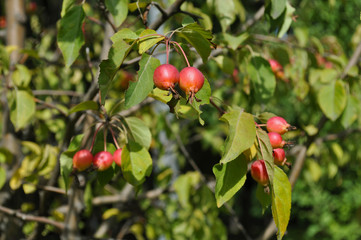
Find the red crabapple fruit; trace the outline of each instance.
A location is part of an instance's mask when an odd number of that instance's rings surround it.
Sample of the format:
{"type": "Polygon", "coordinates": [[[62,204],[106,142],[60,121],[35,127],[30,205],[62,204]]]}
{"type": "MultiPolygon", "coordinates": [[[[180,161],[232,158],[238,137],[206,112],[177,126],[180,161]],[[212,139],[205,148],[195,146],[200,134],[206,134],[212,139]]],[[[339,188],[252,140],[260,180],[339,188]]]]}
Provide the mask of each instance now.
{"type": "Polygon", "coordinates": [[[202,73],[197,68],[193,67],[187,67],[183,69],[182,69],[179,76],[179,85],[181,89],[185,92],[188,97],[189,94],[189,101],[192,103],[194,96],[195,98],[195,93],[197,93],[202,87],[204,83],[204,77],[202,73]]]}
{"type": "Polygon", "coordinates": [[[93,161],[93,156],[89,150],[84,149],[77,152],[76,153],[73,157],[73,168],[79,170],[77,171],[82,171],[90,167],[93,161]]]}
{"type": "Polygon", "coordinates": [[[273,149],[273,151],[274,163],[279,166],[283,166],[287,160],[287,158],[286,158],[284,149],[280,148],[275,148],[277,149],[273,149]]]}
{"type": "Polygon", "coordinates": [[[100,151],[102,152],[99,152],[94,156],[93,163],[97,170],[101,171],[105,171],[106,170],[112,165],[113,161],[113,156],[110,152],[104,151],[100,151]]]}
{"type": "Polygon", "coordinates": [[[278,133],[282,135],[289,130],[293,128],[284,118],[276,116],[269,118],[267,122],[267,130],[270,132],[274,132],[278,133]]]}
{"type": "Polygon", "coordinates": [[[251,164],[251,174],[252,178],[260,184],[264,186],[268,185],[269,183],[269,179],[265,164],[264,160],[257,160],[251,164]]]}
{"type": "Polygon", "coordinates": [[[282,137],[279,133],[273,132],[269,132],[268,135],[272,148],[280,148],[285,147],[283,146],[287,143],[282,139],[282,137]]]}
{"type": "Polygon", "coordinates": [[[121,166],[121,157],[122,149],[117,149],[113,154],[114,162],[119,166],[121,166]]]}
{"type": "Polygon", "coordinates": [[[179,82],[179,73],[177,69],[173,65],[169,64],[163,64],[156,68],[153,75],[153,79],[155,86],[163,90],[167,90],[172,89],[174,88],[175,84],[179,82]]]}

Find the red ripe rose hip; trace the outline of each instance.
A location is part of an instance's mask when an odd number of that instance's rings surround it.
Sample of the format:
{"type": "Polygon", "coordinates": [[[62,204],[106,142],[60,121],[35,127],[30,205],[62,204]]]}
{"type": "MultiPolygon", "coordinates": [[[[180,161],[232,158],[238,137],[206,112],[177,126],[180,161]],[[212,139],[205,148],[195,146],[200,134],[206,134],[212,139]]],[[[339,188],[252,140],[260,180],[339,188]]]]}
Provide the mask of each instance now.
{"type": "Polygon", "coordinates": [[[286,143],[287,142],[283,141],[282,137],[279,133],[273,132],[269,132],[268,134],[272,148],[282,148],[286,143]]]}
{"type": "Polygon", "coordinates": [[[173,65],[169,64],[163,64],[156,68],[154,72],[153,79],[155,86],[163,90],[168,90],[173,88],[176,83],[178,83],[179,79],[179,73],[178,71],[173,65]]]}
{"type": "Polygon", "coordinates": [[[273,149],[273,151],[274,163],[279,166],[283,166],[287,160],[286,156],[285,158],[285,153],[284,149],[280,148],[275,148],[277,149],[273,149]]]}
{"type": "Polygon", "coordinates": [[[269,179],[264,160],[257,160],[251,164],[251,174],[252,178],[260,184],[264,186],[268,185],[269,181],[269,179]]]}
{"type": "Polygon", "coordinates": [[[122,149],[117,149],[113,154],[114,162],[119,166],[121,166],[121,157],[122,149]]]}
{"type": "Polygon", "coordinates": [[[100,151],[102,152],[99,152],[94,156],[93,163],[96,168],[100,171],[104,171],[106,170],[112,165],[113,161],[113,156],[110,152],[104,151],[100,151]]]}
{"type": "Polygon", "coordinates": [[[203,75],[197,68],[193,67],[186,67],[180,72],[179,81],[179,85],[181,89],[185,92],[188,97],[189,94],[190,98],[191,102],[195,94],[196,93],[201,89],[204,83],[204,77],[203,75]]]}
{"type": "Polygon", "coordinates": [[[73,168],[79,170],[77,171],[82,171],[90,167],[93,161],[93,156],[89,150],[84,149],[79,151],[73,156],[73,168]]]}
{"type": "Polygon", "coordinates": [[[288,131],[291,127],[292,128],[290,124],[289,125],[285,119],[281,117],[276,116],[268,119],[267,124],[267,130],[270,132],[275,132],[281,134],[281,135],[288,131]]]}

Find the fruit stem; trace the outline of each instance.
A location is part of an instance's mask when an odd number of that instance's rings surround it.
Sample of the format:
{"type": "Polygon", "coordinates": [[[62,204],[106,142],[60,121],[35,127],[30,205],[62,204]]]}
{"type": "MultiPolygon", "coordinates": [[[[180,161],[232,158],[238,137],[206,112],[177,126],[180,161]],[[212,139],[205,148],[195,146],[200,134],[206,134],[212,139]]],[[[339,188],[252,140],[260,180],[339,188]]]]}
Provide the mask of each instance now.
{"type": "Polygon", "coordinates": [[[214,101],[212,97],[209,99],[209,100],[211,104],[212,105],[217,109],[221,116],[222,115],[226,113],[226,111],[225,111],[218,106],[214,101]]]}
{"type": "Polygon", "coordinates": [[[107,133],[106,128],[103,129],[104,143],[104,151],[107,151],[106,141],[106,137],[107,133]]]}
{"type": "Polygon", "coordinates": [[[165,43],[166,47],[166,64],[169,64],[169,39],[166,39],[165,43]]]}
{"type": "Polygon", "coordinates": [[[190,67],[190,65],[186,55],[179,43],[175,41],[171,41],[172,44],[176,44],[180,49],[187,63],[188,67],[190,67]]]}
{"type": "Polygon", "coordinates": [[[100,125],[96,130],[93,136],[92,143],[90,148],[90,152],[92,152],[95,141],[96,136],[101,127],[105,124],[103,123],[100,124],[100,125]]]}
{"type": "Polygon", "coordinates": [[[121,149],[120,148],[116,140],[114,132],[111,126],[110,125],[109,129],[112,135],[112,137],[117,149],[121,149]]]}

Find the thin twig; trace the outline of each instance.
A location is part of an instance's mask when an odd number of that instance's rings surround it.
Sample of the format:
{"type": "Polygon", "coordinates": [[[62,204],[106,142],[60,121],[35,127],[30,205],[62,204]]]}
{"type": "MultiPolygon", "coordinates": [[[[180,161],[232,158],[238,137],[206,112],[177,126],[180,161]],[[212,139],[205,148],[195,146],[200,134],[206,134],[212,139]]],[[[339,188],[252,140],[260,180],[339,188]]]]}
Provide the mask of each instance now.
{"type": "Polygon", "coordinates": [[[79,93],[74,91],[60,90],[33,90],[32,92],[34,96],[40,96],[44,95],[55,96],[67,96],[80,97],[83,95],[79,93]]]}
{"type": "Polygon", "coordinates": [[[37,103],[39,103],[47,107],[55,109],[61,113],[62,115],[67,116],[67,113],[55,105],[51,103],[48,103],[44,101],[37,98],[34,98],[34,101],[37,103]]]}
{"type": "Polygon", "coordinates": [[[0,212],[7,214],[7,215],[15,217],[20,219],[24,221],[32,221],[47,224],[54,226],[59,229],[62,230],[64,229],[64,224],[61,222],[55,221],[51,219],[44,217],[27,214],[2,206],[0,206],[0,212]]]}

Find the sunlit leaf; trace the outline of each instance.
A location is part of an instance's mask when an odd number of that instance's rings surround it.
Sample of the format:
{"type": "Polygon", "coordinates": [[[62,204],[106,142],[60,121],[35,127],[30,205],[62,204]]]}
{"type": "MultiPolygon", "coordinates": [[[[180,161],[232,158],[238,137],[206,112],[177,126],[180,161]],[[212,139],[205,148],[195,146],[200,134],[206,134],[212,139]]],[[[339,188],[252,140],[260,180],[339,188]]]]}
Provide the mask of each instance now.
{"type": "Polygon", "coordinates": [[[105,0],[105,4],[107,8],[112,15],[114,19],[114,23],[117,27],[121,25],[124,21],[126,18],[128,14],[128,0],[105,0]]]}
{"type": "Polygon", "coordinates": [[[69,10],[67,11],[60,21],[57,39],[59,47],[63,54],[65,61],[67,67],[71,66],[76,59],[79,55],[79,51],[85,42],[84,37],[82,30],[82,25],[85,18],[85,14],[83,10],[82,6],[74,6],[69,10]]]}
{"type": "Polygon", "coordinates": [[[318,104],[319,104],[322,111],[327,117],[333,121],[335,121],[342,113],[346,106],[347,98],[346,90],[345,89],[342,82],[340,81],[335,81],[323,87],[319,92],[317,96],[318,104]]]}
{"type": "Polygon", "coordinates": [[[35,113],[36,108],[33,96],[30,92],[23,90],[15,90],[15,97],[13,103],[11,107],[11,120],[15,127],[17,131],[29,124],[35,113]]]}
{"type": "Polygon", "coordinates": [[[139,41],[139,53],[142,54],[159,42],[163,40],[164,38],[163,36],[159,36],[155,35],[158,33],[155,31],[150,29],[146,29],[141,33],[139,37],[141,38],[139,41]]]}
{"type": "Polygon", "coordinates": [[[130,82],[128,90],[126,91],[125,100],[125,108],[129,108],[143,101],[148,95],[152,90],[154,85],[153,80],[153,75],[155,70],[160,64],[159,60],[147,54],[143,54],[141,59],[139,63],[140,68],[138,74],[137,81],[133,82],[130,82]]]}
{"type": "Polygon", "coordinates": [[[251,147],[254,143],[256,135],[256,129],[254,120],[252,115],[243,111],[242,109],[236,108],[223,115],[223,116],[219,119],[229,124],[229,134],[225,142],[225,150],[220,163],[226,163],[231,161],[235,159],[244,151],[251,147]]]}
{"type": "Polygon", "coordinates": [[[271,17],[275,19],[279,17],[285,9],[286,5],[286,0],[271,0],[271,17]]]}
{"type": "Polygon", "coordinates": [[[70,109],[69,114],[80,111],[89,110],[98,110],[98,104],[94,101],[84,101],[86,102],[82,102],[70,109]]]}
{"type": "Polygon", "coordinates": [[[283,236],[286,231],[290,217],[291,207],[291,185],[286,174],[278,167],[275,167],[274,172],[274,177],[272,191],[272,214],[277,227],[278,228],[277,237],[278,240],[282,239],[283,236]]]}

